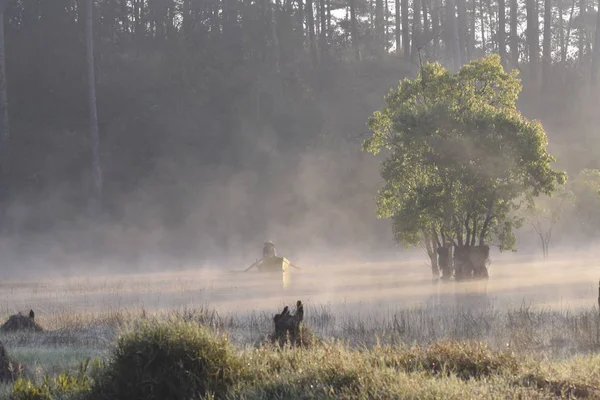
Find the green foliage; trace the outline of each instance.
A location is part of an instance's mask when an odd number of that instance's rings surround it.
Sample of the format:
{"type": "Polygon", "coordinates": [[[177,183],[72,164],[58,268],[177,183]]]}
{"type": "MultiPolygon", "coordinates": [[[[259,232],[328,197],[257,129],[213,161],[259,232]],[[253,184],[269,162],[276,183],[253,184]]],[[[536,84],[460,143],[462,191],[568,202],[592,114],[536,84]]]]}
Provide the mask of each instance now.
{"type": "MultiPolygon", "coordinates": [[[[13,385],[13,391],[11,395],[11,399],[16,400],[51,400],[68,398],[71,399],[83,399],[90,391],[93,380],[91,378],[88,370],[89,364],[89,359],[85,363],[81,363],[78,373],[74,375],[68,372],[62,373],[53,378],[45,376],[40,384],[27,379],[19,378],[13,385]]],[[[97,369],[100,365],[96,360],[93,365],[97,369]]]]}
{"type": "Polygon", "coordinates": [[[383,162],[381,174],[385,181],[384,187],[380,190],[377,204],[379,218],[392,218],[394,235],[399,242],[414,245],[425,235],[434,235],[438,242],[453,242],[459,245],[474,245],[496,240],[500,249],[511,249],[514,244],[513,229],[523,223],[517,212],[522,205],[524,197],[552,193],[558,184],[566,183],[566,175],[550,168],[554,158],[546,151],[547,137],[540,122],[527,120],[517,111],[515,103],[521,88],[516,72],[505,73],[497,54],[465,65],[457,74],[452,74],[437,63],[426,63],[415,80],[402,80],[399,86],[387,95],[385,107],[371,116],[368,124],[373,135],[363,143],[363,150],[376,154],[387,148],[389,155],[383,162]]]}
{"type": "Polygon", "coordinates": [[[98,384],[94,389],[94,396],[100,398],[127,399],[193,399],[211,392],[219,397],[224,396],[229,386],[242,372],[242,364],[230,345],[226,337],[217,336],[206,327],[196,324],[175,320],[166,322],[152,321],[143,321],[132,330],[119,338],[116,348],[104,372],[98,379],[98,384]]]}

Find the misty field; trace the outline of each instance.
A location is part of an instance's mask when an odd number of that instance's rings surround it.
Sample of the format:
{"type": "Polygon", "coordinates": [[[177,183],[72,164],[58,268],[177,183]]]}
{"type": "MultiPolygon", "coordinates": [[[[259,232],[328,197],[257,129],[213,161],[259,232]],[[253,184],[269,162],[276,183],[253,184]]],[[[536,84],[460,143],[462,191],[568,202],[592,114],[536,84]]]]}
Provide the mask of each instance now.
{"type": "MultiPolygon", "coordinates": [[[[218,335],[225,334],[234,348],[248,356],[273,329],[272,317],[286,304],[292,308],[298,298],[305,303],[305,322],[330,349],[291,350],[258,357],[291,357],[297,365],[287,378],[278,374],[279,379],[293,379],[294,374],[314,372],[310,359],[326,357],[319,352],[328,351],[337,354],[337,368],[356,368],[356,363],[375,357],[382,348],[404,348],[408,346],[442,346],[448,340],[464,343],[478,342],[489,346],[489,351],[510,352],[525,366],[518,376],[528,376],[532,373],[572,385],[596,385],[600,375],[600,357],[595,355],[600,345],[600,319],[597,308],[599,265],[590,255],[570,254],[543,262],[520,256],[498,256],[491,265],[489,281],[472,283],[432,282],[421,258],[385,263],[308,265],[292,273],[290,286],[283,290],[281,276],[270,276],[256,272],[238,273],[239,268],[189,268],[176,272],[80,277],[31,281],[5,281],[0,284],[0,311],[3,318],[18,311],[25,313],[32,309],[36,311],[36,321],[47,330],[42,333],[3,333],[0,338],[12,358],[24,363],[31,378],[37,382],[65,371],[74,371],[87,359],[109,359],[120,331],[132,330],[131,324],[151,316],[163,320],[174,318],[192,323],[200,322],[218,335]]],[[[388,399],[398,393],[414,398],[543,398],[560,395],[549,386],[513,385],[514,372],[501,370],[481,380],[462,380],[456,374],[440,379],[421,370],[406,370],[402,376],[375,363],[368,379],[383,379],[376,386],[395,384],[379,393],[369,395],[388,399]],[[407,390],[418,383],[419,388],[407,390]]],[[[262,392],[250,384],[231,393],[233,398],[281,398],[283,393],[290,398],[322,396],[313,393],[262,392]]],[[[349,394],[326,395],[322,398],[350,398],[349,394]]],[[[590,389],[585,396],[593,398],[599,391],[590,389]]],[[[5,385],[3,393],[10,394],[11,388],[5,385]]]]}

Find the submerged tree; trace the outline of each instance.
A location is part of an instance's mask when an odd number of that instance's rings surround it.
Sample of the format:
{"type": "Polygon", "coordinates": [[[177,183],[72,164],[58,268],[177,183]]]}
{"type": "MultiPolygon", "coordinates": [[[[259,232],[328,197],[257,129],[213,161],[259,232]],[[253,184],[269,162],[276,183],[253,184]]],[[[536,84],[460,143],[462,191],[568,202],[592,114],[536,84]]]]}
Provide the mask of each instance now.
{"type": "Polygon", "coordinates": [[[490,243],[503,250],[514,249],[515,240],[512,230],[523,222],[518,212],[527,198],[552,193],[557,185],[566,182],[566,174],[552,169],[553,158],[546,149],[547,139],[542,125],[536,121],[529,121],[518,112],[515,104],[521,88],[516,71],[505,73],[498,54],[468,63],[454,75],[437,63],[426,63],[415,80],[404,79],[386,98],[386,106],[372,115],[368,124],[373,135],[363,143],[363,149],[375,155],[385,148],[390,152],[382,164],[381,174],[386,183],[379,193],[377,202],[379,218],[392,218],[393,233],[398,242],[410,245],[424,242],[440,256],[440,267],[445,277],[449,277],[449,248],[454,250],[454,279],[486,278],[490,243]]]}
{"type": "Polygon", "coordinates": [[[597,237],[600,233],[600,216],[598,212],[600,208],[600,170],[596,169],[583,169],[572,182],[572,190],[575,196],[574,206],[575,216],[579,223],[578,228],[583,234],[592,237],[597,237]]]}
{"type": "Polygon", "coordinates": [[[529,204],[525,213],[530,224],[533,229],[538,236],[542,248],[543,258],[547,260],[549,253],[549,247],[552,237],[554,229],[556,225],[566,212],[573,204],[574,200],[574,196],[573,192],[561,186],[552,196],[543,195],[535,199],[532,198],[528,199],[529,204]]]}

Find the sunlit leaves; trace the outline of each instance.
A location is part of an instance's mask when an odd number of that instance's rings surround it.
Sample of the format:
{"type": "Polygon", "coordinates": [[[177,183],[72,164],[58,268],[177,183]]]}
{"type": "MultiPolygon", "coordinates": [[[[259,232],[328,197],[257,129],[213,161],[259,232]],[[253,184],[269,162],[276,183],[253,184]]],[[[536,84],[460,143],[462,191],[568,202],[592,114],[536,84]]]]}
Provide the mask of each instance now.
{"type": "Polygon", "coordinates": [[[517,213],[524,195],[536,196],[551,193],[566,180],[565,174],[553,170],[551,164],[555,159],[546,151],[547,139],[540,122],[527,120],[516,110],[516,103],[521,87],[516,72],[507,73],[503,69],[498,56],[494,55],[467,64],[456,74],[451,74],[438,63],[426,63],[414,80],[405,79],[386,96],[386,106],[372,115],[368,122],[372,134],[363,144],[363,149],[373,154],[388,150],[388,155],[382,164],[381,174],[386,183],[379,193],[377,206],[380,218],[392,218],[394,235],[399,242],[416,245],[421,231],[434,232],[458,244],[482,244],[492,239],[502,249],[512,248],[514,244],[513,228],[520,223],[517,213]]]}

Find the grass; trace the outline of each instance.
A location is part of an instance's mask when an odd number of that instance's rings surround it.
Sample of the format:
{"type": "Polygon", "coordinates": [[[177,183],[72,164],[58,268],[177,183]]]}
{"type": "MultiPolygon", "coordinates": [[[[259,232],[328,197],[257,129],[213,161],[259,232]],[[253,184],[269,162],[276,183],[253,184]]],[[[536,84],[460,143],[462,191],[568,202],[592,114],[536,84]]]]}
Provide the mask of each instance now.
{"type": "Polygon", "coordinates": [[[559,361],[518,354],[509,349],[493,350],[483,342],[446,340],[426,345],[376,345],[372,347],[354,348],[340,341],[322,342],[310,348],[278,348],[270,346],[237,348],[227,340],[227,336],[195,322],[176,318],[153,318],[132,323],[118,339],[115,347],[96,371],[88,374],[85,370],[40,382],[17,382],[10,398],[23,400],[30,399],[198,399],[205,398],[228,399],[385,399],[398,398],[431,399],[491,399],[600,398],[600,356],[581,356],[559,361]]]}
{"type": "MultiPolygon", "coordinates": [[[[440,286],[455,302],[438,294],[437,302],[418,301],[418,305],[396,303],[377,297],[380,291],[410,298],[424,289],[414,289],[415,281],[402,275],[405,287],[392,281],[386,269],[383,277],[363,276],[360,271],[342,279],[341,287],[348,284],[348,300],[329,300],[312,287],[318,282],[309,281],[306,288],[290,296],[259,285],[254,277],[227,284],[186,275],[157,274],[151,277],[91,279],[39,282],[1,283],[0,288],[0,321],[17,310],[36,310],[36,320],[48,331],[40,333],[0,334],[0,339],[11,357],[28,365],[28,380],[18,383],[23,386],[0,385],[0,399],[98,399],[98,393],[112,393],[108,398],[117,398],[118,387],[105,382],[118,382],[128,371],[144,381],[161,378],[195,392],[174,398],[210,398],[249,399],[313,398],[382,399],[394,398],[437,399],[494,399],[597,398],[600,379],[600,320],[597,307],[559,308],[542,303],[532,308],[501,279],[489,280],[518,302],[516,306],[499,305],[490,295],[459,296],[452,285],[440,286]],[[260,344],[272,330],[272,317],[285,304],[292,305],[299,297],[305,304],[305,322],[323,341],[308,349],[279,349],[260,344]],[[136,352],[147,356],[155,354],[174,371],[171,375],[136,368],[151,361],[130,356],[136,352]],[[218,360],[216,371],[229,371],[229,378],[210,382],[220,374],[201,376],[207,364],[201,364],[202,352],[213,347],[218,350],[203,359],[218,360]],[[81,372],[81,364],[94,359],[100,363],[81,372]]],[[[528,293],[532,290],[524,278],[518,282],[528,293]]],[[[597,302],[594,287],[588,306],[597,302]]],[[[121,398],[137,398],[131,392],[121,398]]],[[[165,399],[170,395],[155,389],[165,399]]]]}

